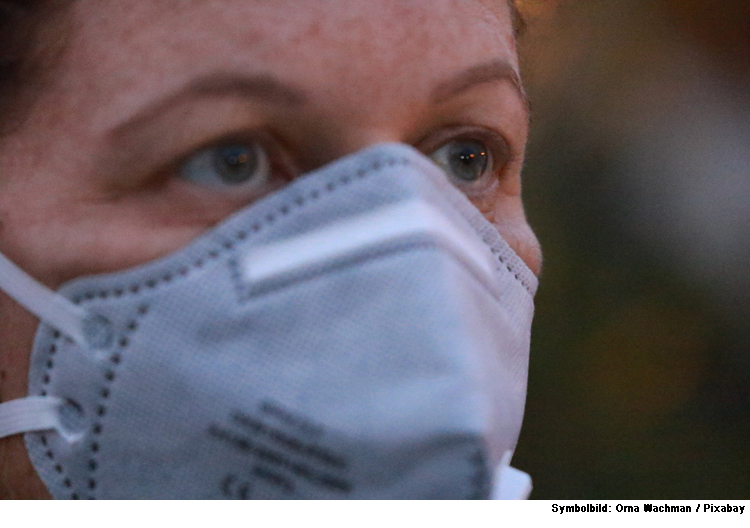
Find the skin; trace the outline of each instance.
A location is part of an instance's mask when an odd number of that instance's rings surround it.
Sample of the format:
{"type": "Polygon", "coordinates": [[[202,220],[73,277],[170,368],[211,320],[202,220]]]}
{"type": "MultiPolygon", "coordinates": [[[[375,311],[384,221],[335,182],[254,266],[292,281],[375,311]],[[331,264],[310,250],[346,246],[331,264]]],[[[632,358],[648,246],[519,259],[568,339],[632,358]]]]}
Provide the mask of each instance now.
{"type": "MultiPolygon", "coordinates": [[[[502,1],[458,0],[242,0],[159,2],[77,0],[66,15],[70,27],[66,49],[21,127],[0,140],[0,250],[35,278],[54,290],[74,277],[124,269],[173,252],[242,207],[295,177],[357,150],[384,141],[409,143],[429,154],[455,137],[480,139],[496,150],[494,172],[476,185],[463,188],[535,274],[541,267],[540,246],[526,221],[521,198],[521,170],[528,129],[528,112],[517,77],[518,65],[509,7],[502,1]],[[208,188],[181,178],[180,160],[229,136],[246,142],[259,139],[272,154],[274,175],[267,185],[239,193],[208,188]]],[[[38,319],[0,293],[0,402],[26,396],[29,355],[38,319]]],[[[28,460],[21,436],[0,440],[0,497],[29,498],[49,496],[28,460]]]]}

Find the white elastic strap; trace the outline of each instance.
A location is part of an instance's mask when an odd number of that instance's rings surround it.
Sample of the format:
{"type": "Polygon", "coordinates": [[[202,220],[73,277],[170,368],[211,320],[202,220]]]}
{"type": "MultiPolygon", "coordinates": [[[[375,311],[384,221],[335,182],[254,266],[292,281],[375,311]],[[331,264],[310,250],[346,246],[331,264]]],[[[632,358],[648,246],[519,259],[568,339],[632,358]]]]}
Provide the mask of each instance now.
{"type": "Polygon", "coordinates": [[[59,398],[49,397],[33,396],[10,401],[0,404],[0,438],[6,437],[22,433],[49,430],[62,430],[59,415],[60,406],[64,403],[59,398]]]}
{"type": "Polygon", "coordinates": [[[71,338],[79,344],[85,345],[84,322],[88,316],[87,312],[64,297],[52,291],[31,277],[17,266],[0,252],[0,288],[11,297],[41,320],[49,324],[71,338]]]}
{"type": "Polygon", "coordinates": [[[424,233],[471,269],[472,273],[491,291],[497,294],[497,288],[494,278],[495,267],[491,252],[476,239],[476,235],[458,225],[432,206],[417,200],[385,207],[290,239],[260,247],[246,255],[241,266],[244,277],[251,284],[279,277],[316,264],[346,257],[382,243],[395,242],[424,233]]]}

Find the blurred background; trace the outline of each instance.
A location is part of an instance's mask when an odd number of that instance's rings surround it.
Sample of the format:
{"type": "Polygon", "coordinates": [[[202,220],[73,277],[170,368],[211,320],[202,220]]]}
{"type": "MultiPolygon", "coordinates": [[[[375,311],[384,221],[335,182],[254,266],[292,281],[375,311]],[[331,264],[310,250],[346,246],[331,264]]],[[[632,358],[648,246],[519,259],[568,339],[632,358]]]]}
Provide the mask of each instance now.
{"type": "Polygon", "coordinates": [[[524,184],[527,213],[545,249],[545,262],[533,332],[527,413],[514,465],[532,474],[535,486],[532,499],[688,499],[750,499],[750,0],[517,0],[528,24],[520,44],[525,81],[532,100],[533,124],[524,184]]]}

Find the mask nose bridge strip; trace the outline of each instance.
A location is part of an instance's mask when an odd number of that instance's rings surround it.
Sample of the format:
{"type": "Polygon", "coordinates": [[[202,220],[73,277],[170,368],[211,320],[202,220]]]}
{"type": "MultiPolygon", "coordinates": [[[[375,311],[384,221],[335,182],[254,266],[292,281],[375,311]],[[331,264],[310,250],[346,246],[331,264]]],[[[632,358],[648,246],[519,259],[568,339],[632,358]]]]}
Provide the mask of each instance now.
{"type": "Polygon", "coordinates": [[[86,323],[92,319],[86,310],[76,305],[61,295],[57,294],[40,283],[27,274],[0,252],[0,288],[12,298],[44,322],[49,324],[69,337],[82,346],[88,346],[86,323]]]}
{"type": "Polygon", "coordinates": [[[450,220],[433,206],[415,200],[400,204],[388,206],[290,239],[260,247],[243,257],[241,266],[244,280],[251,284],[275,279],[312,265],[344,258],[378,244],[406,239],[415,235],[427,235],[461,262],[497,297],[499,293],[494,276],[494,265],[491,253],[466,229],[450,220]]]}

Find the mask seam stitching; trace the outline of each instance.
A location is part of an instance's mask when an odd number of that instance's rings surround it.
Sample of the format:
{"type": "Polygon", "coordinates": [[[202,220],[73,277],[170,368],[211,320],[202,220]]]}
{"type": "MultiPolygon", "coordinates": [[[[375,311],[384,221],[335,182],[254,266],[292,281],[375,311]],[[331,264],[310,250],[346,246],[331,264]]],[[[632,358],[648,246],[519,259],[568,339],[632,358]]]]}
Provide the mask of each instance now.
{"type": "Polygon", "coordinates": [[[137,309],[135,317],[130,319],[125,330],[120,336],[115,345],[116,349],[110,353],[108,359],[110,363],[109,368],[105,369],[104,376],[104,385],[99,394],[100,398],[96,411],[97,418],[93,422],[91,429],[92,442],[88,445],[89,457],[88,463],[89,475],[87,486],[91,493],[90,499],[95,499],[95,491],[98,486],[96,472],[99,466],[98,457],[100,446],[98,438],[102,434],[107,408],[106,400],[110,399],[112,387],[117,377],[116,373],[123,360],[123,355],[130,345],[132,338],[140,327],[139,320],[146,316],[149,310],[149,304],[141,304],[137,309]]]}
{"type": "MultiPolygon", "coordinates": [[[[80,304],[97,299],[107,300],[110,296],[119,298],[129,293],[135,295],[143,294],[144,288],[155,289],[159,282],[170,283],[176,277],[183,278],[190,274],[190,269],[186,266],[182,266],[176,271],[166,271],[159,280],[153,277],[127,287],[120,286],[98,292],[90,291],[73,299],[74,304],[80,304]]],[[[406,158],[390,158],[385,161],[375,161],[369,168],[360,168],[355,172],[356,178],[361,179],[386,167],[392,167],[398,165],[408,166],[412,163],[406,158]]],[[[244,241],[248,237],[247,229],[241,229],[234,234],[235,241],[227,240],[221,244],[227,253],[235,248],[235,243],[244,241]]],[[[212,249],[203,256],[195,260],[192,267],[199,269],[203,267],[208,259],[215,260],[222,254],[222,250],[212,249]]],[[[354,175],[345,175],[339,178],[339,185],[330,180],[325,186],[325,190],[331,193],[341,185],[347,185],[353,181],[354,175]]],[[[95,453],[99,451],[99,442],[93,441],[89,446],[89,450],[93,453],[89,460],[90,473],[99,468],[95,453]]],[[[293,201],[298,207],[302,207],[310,200],[316,200],[320,198],[320,190],[314,189],[308,193],[308,199],[300,196],[293,201]]],[[[106,406],[101,403],[109,397],[109,388],[105,386],[100,393],[100,403],[97,408],[97,415],[102,418],[106,412],[106,406]]],[[[105,376],[106,386],[115,379],[114,370],[106,370],[105,376]]],[[[285,216],[291,212],[290,204],[285,204],[278,209],[278,213],[285,216]]],[[[256,221],[249,228],[255,233],[259,233],[264,226],[261,222],[256,221]]],[[[97,422],[92,428],[92,433],[98,436],[101,432],[102,425],[97,422]]],[[[91,477],[88,482],[88,487],[92,492],[97,486],[96,478],[91,477]]],[[[272,223],[275,219],[275,214],[268,213],[265,219],[268,224],[272,223]]],[[[143,316],[148,310],[148,305],[141,305],[138,312],[143,316]]],[[[72,488],[72,482],[66,477],[64,484],[66,488],[72,488]]],[[[49,383],[49,375],[45,374],[42,380],[45,384],[49,383]]],[[[124,348],[121,340],[126,339],[125,346],[129,343],[126,338],[121,338],[118,345],[124,348]]],[[[78,492],[72,492],[71,498],[78,499],[78,492]]],[[[60,333],[55,330],[55,335],[60,338],[60,333]]]]}
{"type": "Polygon", "coordinates": [[[531,286],[526,283],[526,281],[521,278],[520,273],[516,272],[512,267],[510,263],[501,255],[501,251],[493,246],[487,239],[488,238],[483,237],[483,241],[487,244],[493,254],[501,264],[495,268],[499,271],[504,266],[526,290],[529,294],[533,296],[531,286]]]}
{"type": "MultiPolygon", "coordinates": [[[[47,396],[52,373],[55,367],[54,358],[58,350],[59,344],[62,339],[62,335],[58,330],[53,330],[52,335],[52,342],[47,349],[47,359],[43,376],[42,381],[44,387],[40,392],[40,396],[47,396]]],[[[69,475],[67,475],[62,464],[56,459],[55,454],[49,442],[47,433],[40,433],[40,442],[45,450],[45,456],[50,460],[54,470],[59,476],[63,485],[67,489],[72,489],[73,485],[69,475]]],[[[79,497],[76,492],[71,492],[70,499],[78,499],[79,497]]]]}

